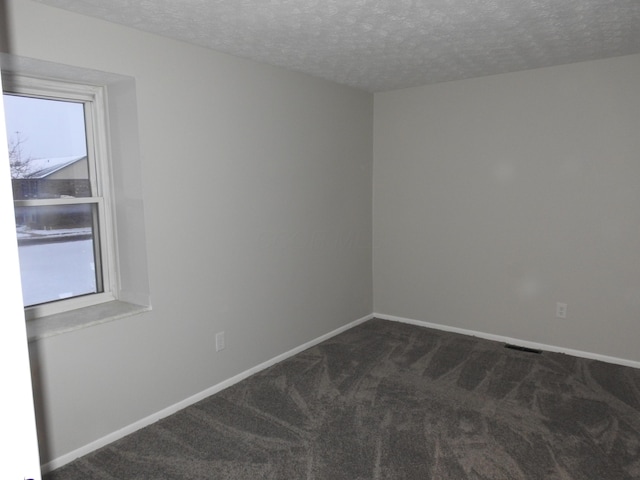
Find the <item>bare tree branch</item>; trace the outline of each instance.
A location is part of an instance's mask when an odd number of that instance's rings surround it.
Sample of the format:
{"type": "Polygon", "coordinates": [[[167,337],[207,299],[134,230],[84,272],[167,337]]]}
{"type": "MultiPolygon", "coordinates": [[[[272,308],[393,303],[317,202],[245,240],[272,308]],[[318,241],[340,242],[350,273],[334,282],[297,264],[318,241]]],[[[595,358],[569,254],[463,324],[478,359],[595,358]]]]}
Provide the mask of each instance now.
{"type": "Polygon", "coordinates": [[[22,147],[27,139],[22,139],[19,131],[17,131],[14,136],[12,136],[8,143],[11,177],[13,179],[19,179],[30,178],[34,173],[30,165],[32,158],[24,155],[22,147]]]}

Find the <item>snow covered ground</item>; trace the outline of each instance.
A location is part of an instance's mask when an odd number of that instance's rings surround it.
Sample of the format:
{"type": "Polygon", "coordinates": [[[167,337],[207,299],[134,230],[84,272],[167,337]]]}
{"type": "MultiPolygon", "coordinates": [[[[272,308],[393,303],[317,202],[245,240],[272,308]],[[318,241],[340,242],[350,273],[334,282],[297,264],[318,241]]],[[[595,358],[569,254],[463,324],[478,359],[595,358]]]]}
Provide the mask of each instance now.
{"type": "MultiPolygon", "coordinates": [[[[24,306],[28,306],[75,296],[96,292],[95,264],[92,240],[73,240],[81,235],[91,234],[91,230],[79,232],[78,229],[68,230],[39,232],[40,238],[47,237],[51,234],[52,243],[21,243],[19,247],[20,265],[22,281],[24,306]],[[64,241],[65,236],[70,241],[64,241]]],[[[21,238],[34,238],[31,232],[28,237],[21,238]]]]}
{"type": "Polygon", "coordinates": [[[82,236],[91,235],[93,230],[89,227],[85,228],[66,229],[44,230],[32,229],[20,224],[16,229],[18,241],[43,239],[44,240],[56,241],[61,239],[82,236]]]}

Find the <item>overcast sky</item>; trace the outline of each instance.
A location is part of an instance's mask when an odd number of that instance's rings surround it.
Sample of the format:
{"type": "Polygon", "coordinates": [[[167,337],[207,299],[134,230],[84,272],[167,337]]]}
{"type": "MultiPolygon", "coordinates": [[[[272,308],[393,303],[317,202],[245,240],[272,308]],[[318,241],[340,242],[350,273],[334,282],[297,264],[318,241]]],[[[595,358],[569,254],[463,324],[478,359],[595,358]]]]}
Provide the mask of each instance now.
{"type": "Polygon", "coordinates": [[[17,139],[16,132],[19,132],[19,136],[22,141],[22,154],[27,158],[51,158],[82,155],[86,155],[86,146],[83,107],[82,103],[76,103],[23,97],[4,94],[4,102],[8,141],[17,139]]]}

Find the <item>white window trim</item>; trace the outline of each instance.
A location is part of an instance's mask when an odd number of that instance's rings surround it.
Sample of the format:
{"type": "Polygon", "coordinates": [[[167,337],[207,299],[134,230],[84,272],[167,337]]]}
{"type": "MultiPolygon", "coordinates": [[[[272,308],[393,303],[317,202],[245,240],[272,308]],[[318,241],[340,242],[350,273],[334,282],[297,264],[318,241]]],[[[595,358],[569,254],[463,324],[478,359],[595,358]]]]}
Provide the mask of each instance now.
{"type": "MultiPolygon", "coordinates": [[[[3,80],[5,93],[55,99],[77,101],[85,104],[85,120],[89,169],[96,174],[90,175],[92,192],[92,196],[80,199],[57,200],[50,202],[56,204],[67,203],[98,204],[99,245],[101,260],[101,271],[103,292],[51,302],[25,308],[25,316],[28,321],[117,300],[118,284],[118,264],[114,214],[113,189],[109,151],[109,140],[106,91],[104,87],[51,80],[19,75],[12,75],[3,80]]],[[[26,206],[47,204],[47,200],[16,200],[16,205],[26,206]]]]}

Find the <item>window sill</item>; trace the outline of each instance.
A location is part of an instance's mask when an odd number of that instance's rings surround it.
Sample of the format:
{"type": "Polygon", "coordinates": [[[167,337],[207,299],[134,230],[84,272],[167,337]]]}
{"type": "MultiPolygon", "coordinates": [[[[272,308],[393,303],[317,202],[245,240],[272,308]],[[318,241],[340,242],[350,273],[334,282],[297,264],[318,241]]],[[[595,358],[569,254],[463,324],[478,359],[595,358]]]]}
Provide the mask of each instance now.
{"type": "Polygon", "coordinates": [[[133,304],[120,301],[109,302],[43,317],[26,322],[28,341],[32,342],[100,324],[117,320],[142,313],[151,310],[152,307],[133,304]]]}

